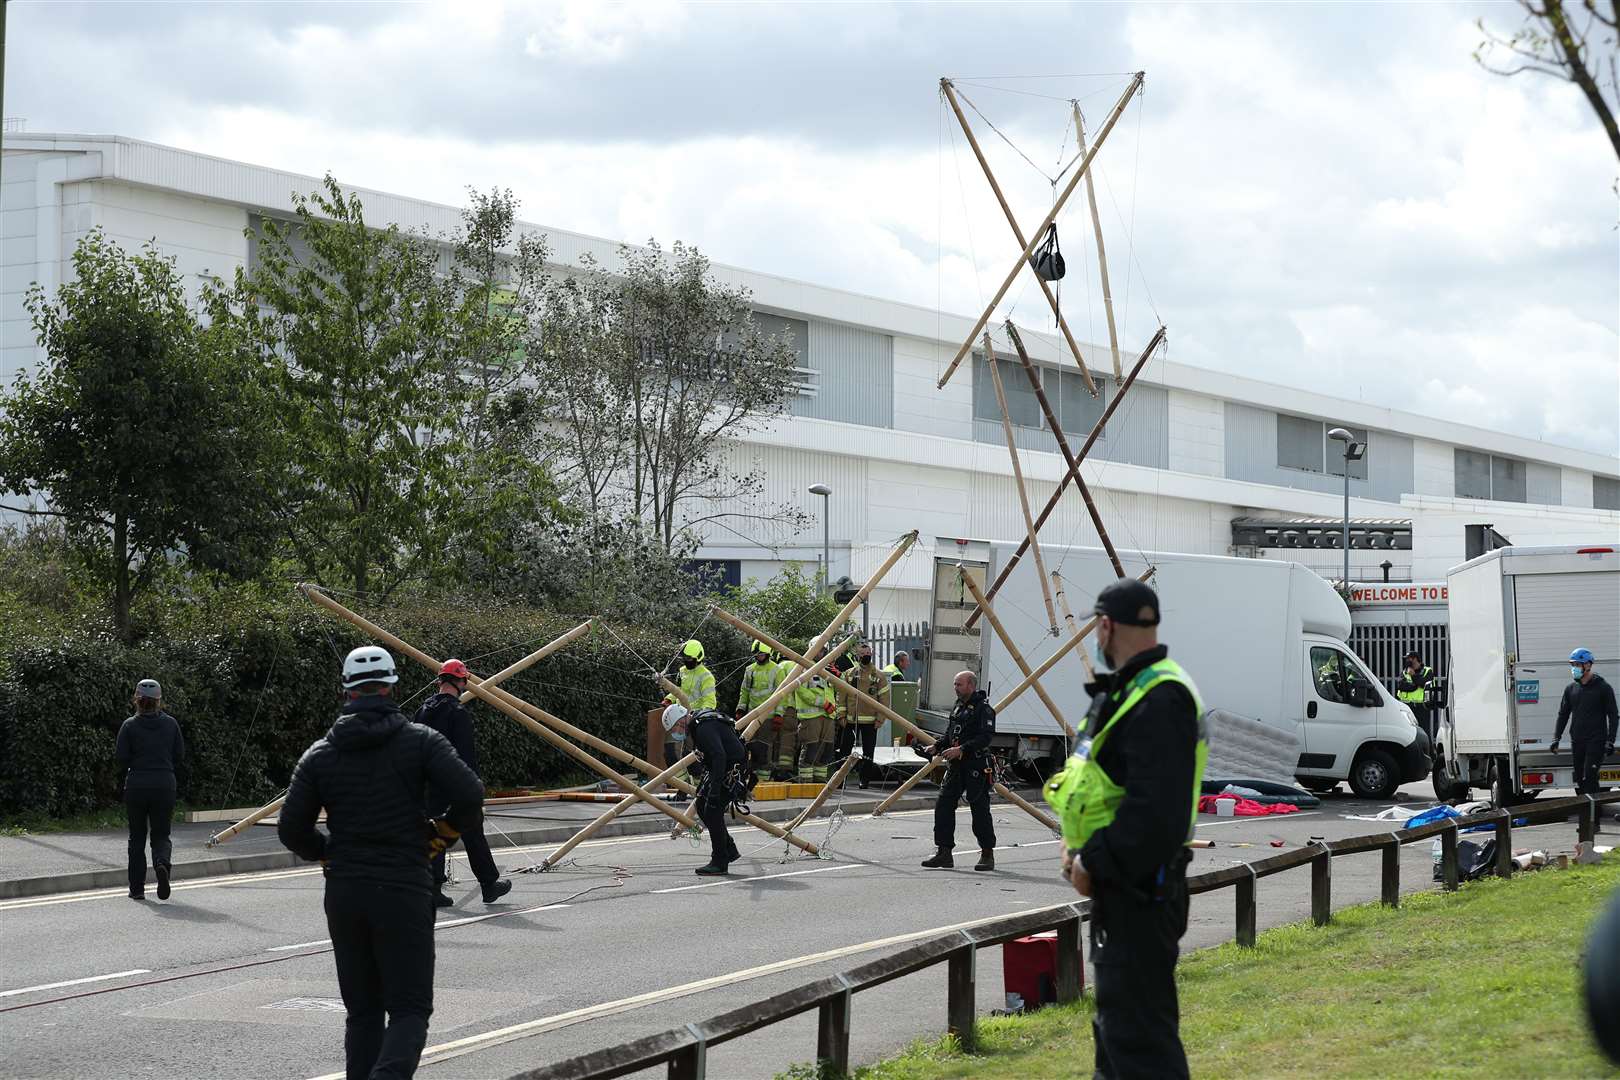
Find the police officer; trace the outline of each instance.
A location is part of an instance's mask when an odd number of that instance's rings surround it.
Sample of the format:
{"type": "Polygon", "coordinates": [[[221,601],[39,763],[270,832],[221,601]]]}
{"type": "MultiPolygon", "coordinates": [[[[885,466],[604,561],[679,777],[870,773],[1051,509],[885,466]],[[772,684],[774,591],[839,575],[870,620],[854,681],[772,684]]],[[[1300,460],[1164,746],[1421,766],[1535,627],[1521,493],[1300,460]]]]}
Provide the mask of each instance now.
{"type": "Polygon", "coordinates": [[[133,703],[135,714],[124,721],[117,735],[115,750],[117,761],[126,771],[123,784],[128,823],[128,871],[129,897],[143,900],[147,867],[145,852],[149,834],[158,898],[165,901],[171,896],[170,877],[172,850],[170,830],[180,777],[184,774],[185,743],[177,720],[162,710],[162,691],[159,682],[145,678],[137,683],[133,703]]]}
{"type": "MultiPolygon", "coordinates": [[[[416,713],[414,722],[437,731],[448,740],[460,759],[477,775],[478,770],[476,747],[472,717],[459,699],[466,688],[470,673],[463,661],[451,658],[441,665],[435,693],[416,713]]],[[[493,904],[512,889],[511,880],[501,878],[482,827],[462,833],[461,841],[466,850],[469,866],[480,884],[484,904],[493,904]]],[[[434,875],[439,887],[436,897],[437,907],[450,907],[455,902],[442,890],[448,879],[445,852],[433,858],[434,875]]],[[[443,816],[448,804],[442,793],[429,787],[428,814],[436,819],[443,816]]]]}
{"type": "Polygon", "coordinates": [[[1097,597],[1096,681],[1086,688],[1094,695],[1085,730],[1065,768],[1046,783],[1045,797],[1060,817],[1065,849],[1061,868],[1079,893],[1093,899],[1091,934],[1097,1006],[1094,1024],[1096,1076],[1187,1077],[1188,1068],[1180,1037],[1174,967],[1189,913],[1185,869],[1207,748],[1202,729],[1202,709],[1195,685],[1156,640],[1160,611],[1156,594],[1144,583],[1127,579],[1106,586],[1097,597]]]}
{"type": "Polygon", "coordinates": [[[1600,768],[1605,756],[1614,754],[1620,717],[1613,687],[1593,671],[1594,654],[1586,648],[1576,648],[1570,656],[1572,682],[1565,687],[1559,708],[1551,750],[1556,754],[1567,724],[1570,730],[1576,794],[1598,794],[1600,768]]]}
{"type": "Polygon", "coordinates": [[[662,718],[665,729],[677,743],[686,741],[689,736],[700,757],[705,775],[699,786],[697,810],[711,841],[711,861],[694,872],[700,876],[725,876],[729,865],[741,857],[726,825],[726,811],[735,798],[733,782],[747,760],[746,749],[734,727],[722,714],[712,709],[691,711],[677,703],[666,707],[662,718]]]}
{"type": "Polygon", "coordinates": [[[953,684],[957,697],[944,737],[933,745],[919,749],[930,757],[938,754],[947,764],[947,771],[936,801],[934,831],[936,854],[921,864],[926,869],[953,868],[955,815],[959,800],[965,795],[970,805],[973,833],[980,846],[980,858],[973,868],[977,871],[994,871],[995,832],[988,801],[992,785],[988,749],[995,730],[995,709],[988,704],[986,693],[978,688],[977,674],[965,670],[956,675],[953,684]]]}
{"type": "Polygon", "coordinates": [[[1412,651],[1405,655],[1403,672],[1397,684],[1396,697],[1410,707],[1419,726],[1429,734],[1432,745],[1437,735],[1437,720],[1428,704],[1431,686],[1434,676],[1433,669],[1423,664],[1419,653],[1412,651]]]}
{"type": "Polygon", "coordinates": [[[343,664],[344,705],[333,727],[304,753],[294,771],[277,829],[282,844],[305,860],[322,862],[326,884],[325,909],[341,995],[347,1010],[345,1047],[347,1080],[414,1076],[425,1043],[433,1002],[434,938],[434,879],[430,860],[459,835],[480,829],[483,786],[441,734],[407,720],[390,697],[398,676],[392,658],[385,649],[369,646],[351,650],[343,664]],[[431,823],[422,810],[427,786],[442,794],[449,807],[444,819],[431,823]],[[327,812],[327,833],[315,828],[321,809],[327,812]]]}

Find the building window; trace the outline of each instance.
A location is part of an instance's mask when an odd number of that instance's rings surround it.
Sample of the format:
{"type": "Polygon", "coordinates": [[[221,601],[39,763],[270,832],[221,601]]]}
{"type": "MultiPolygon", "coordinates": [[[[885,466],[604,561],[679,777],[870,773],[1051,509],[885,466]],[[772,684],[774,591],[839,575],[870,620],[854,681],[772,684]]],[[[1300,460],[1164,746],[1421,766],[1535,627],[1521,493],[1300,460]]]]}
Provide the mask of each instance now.
{"type": "MultiPolygon", "coordinates": [[[[1281,414],[1277,415],[1277,462],[1279,467],[1337,476],[1345,476],[1343,444],[1327,439],[1327,433],[1332,426],[1321,421],[1281,414]]],[[[1363,480],[1367,478],[1369,435],[1365,429],[1347,428],[1353,438],[1364,446],[1362,457],[1349,463],[1350,479],[1363,480]]]]}
{"type": "MultiPolygon", "coordinates": [[[[1013,425],[1038,429],[1043,426],[1040,406],[1021,363],[998,359],[998,371],[1007,403],[1008,415],[1013,425]]],[[[981,355],[974,354],[974,418],[1000,424],[1001,414],[988,366],[981,355]]]]}
{"type": "Polygon", "coordinates": [[[1523,503],[1527,501],[1527,469],[1524,461],[1454,447],[1455,494],[1459,497],[1523,503]]]}
{"type": "Polygon", "coordinates": [[[1620,510],[1620,479],[1593,474],[1593,497],[1592,504],[1594,508],[1613,510],[1620,510]]]}
{"type": "Polygon", "coordinates": [[[1102,416],[1106,402],[1106,389],[1100,376],[1095,378],[1098,388],[1098,396],[1092,398],[1079,371],[1064,370],[1058,372],[1060,389],[1058,408],[1059,421],[1067,433],[1083,437],[1088,436],[1102,416]]]}

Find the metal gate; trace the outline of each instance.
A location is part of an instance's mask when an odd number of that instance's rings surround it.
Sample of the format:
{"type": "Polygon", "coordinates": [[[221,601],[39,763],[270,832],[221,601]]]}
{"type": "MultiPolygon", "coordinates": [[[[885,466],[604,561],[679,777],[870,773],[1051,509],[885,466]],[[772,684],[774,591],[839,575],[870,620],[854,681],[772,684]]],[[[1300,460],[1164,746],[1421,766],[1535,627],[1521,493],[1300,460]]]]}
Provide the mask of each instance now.
{"type": "Polygon", "coordinates": [[[1348,644],[1357,656],[1365,662],[1373,673],[1393,693],[1402,673],[1404,655],[1410,651],[1418,651],[1425,665],[1432,667],[1439,678],[1449,679],[1448,625],[1443,622],[1353,624],[1348,644]]]}
{"type": "Polygon", "coordinates": [[[867,639],[873,648],[875,662],[880,666],[891,663],[896,652],[902,650],[911,652],[912,662],[906,676],[907,681],[917,682],[923,687],[927,686],[926,676],[929,659],[927,652],[929,636],[929,623],[925,620],[918,622],[905,622],[874,625],[867,639]]]}

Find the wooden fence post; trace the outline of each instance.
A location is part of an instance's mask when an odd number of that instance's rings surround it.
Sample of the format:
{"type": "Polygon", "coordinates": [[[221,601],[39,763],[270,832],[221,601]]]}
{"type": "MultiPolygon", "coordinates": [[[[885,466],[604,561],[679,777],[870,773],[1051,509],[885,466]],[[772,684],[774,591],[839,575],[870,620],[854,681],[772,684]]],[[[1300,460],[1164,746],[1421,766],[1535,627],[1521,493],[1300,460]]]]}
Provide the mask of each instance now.
{"type": "Polygon", "coordinates": [[[1056,998],[1058,1003],[1066,1003],[1078,1000],[1082,995],[1084,983],[1083,956],[1081,952],[1082,918],[1077,914],[1071,919],[1059,924],[1057,931],[1056,986],[1056,998]]]}
{"type": "Polygon", "coordinates": [[[1257,898],[1257,879],[1252,870],[1249,878],[1239,878],[1235,884],[1236,925],[1235,936],[1236,942],[1239,946],[1253,948],[1256,942],[1257,898]]]}
{"type": "Polygon", "coordinates": [[[1382,849],[1381,899],[1382,904],[1393,908],[1399,906],[1400,898],[1400,865],[1401,845],[1397,837],[1392,833],[1387,844],[1382,849]]]}
{"type": "Polygon", "coordinates": [[[667,1069],[668,1080],[706,1080],[706,1043],[693,1024],[686,1027],[698,1039],[695,1043],[678,1051],[669,1058],[667,1069]]]}
{"type": "Polygon", "coordinates": [[[976,980],[975,976],[976,948],[972,941],[963,935],[965,943],[950,953],[947,959],[948,1000],[947,1005],[948,1032],[956,1036],[963,1050],[970,1053],[973,1048],[976,1007],[976,980]]]}
{"type": "Polygon", "coordinates": [[[1513,868],[1511,843],[1512,817],[1510,810],[1503,810],[1500,817],[1495,823],[1495,837],[1496,847],[1494,873],[1499,877],[1506,878],[1510,876],[1513,868]]]}
{"type": "Polygon", "coordinates": [[[1457,855],[1458,830],[1454,825],[1441,833],[1443,886],[1445,891],[1456,891],[1459,887],[1459,875],[1457,855]]]}
{"type": "Polygon", "coordinates": [[[819,1008],[819,1020],[817,1040],[817,1057],[819,1062],[824,1062],[834,1076],[847,1075],[849,1068],[849,1057],[852,993],[847,987],[847,982],[841,973],[838,978],[846,983],[846,988],[843,993],[821,1004],[819,1008]]]}
{"type": "Polygon", "coordinates": [[[1327,925],[1331,919],[1331,851],[1323,844],[1320,852],[1312,861],[1311,903],[1313,924],[1317,926],[1327,925]]]}

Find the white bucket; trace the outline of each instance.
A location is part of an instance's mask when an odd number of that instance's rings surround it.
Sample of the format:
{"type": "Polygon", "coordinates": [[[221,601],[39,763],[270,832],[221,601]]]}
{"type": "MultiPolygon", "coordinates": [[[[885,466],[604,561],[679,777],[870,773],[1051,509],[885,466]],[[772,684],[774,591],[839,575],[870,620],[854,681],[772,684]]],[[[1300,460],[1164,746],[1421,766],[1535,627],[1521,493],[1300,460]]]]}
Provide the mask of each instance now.
{"type": "Polygon", "coordinates": [[[1237,800],[1233,797],[1220,797],[1215,800],[1216,812],[1217,817],[1233,817],[1235,814],[1235,806],[1237,800]]]}

